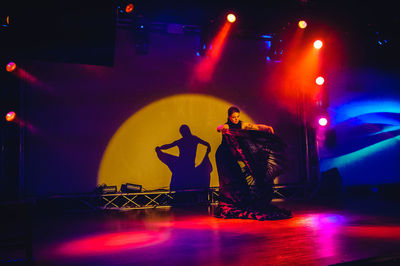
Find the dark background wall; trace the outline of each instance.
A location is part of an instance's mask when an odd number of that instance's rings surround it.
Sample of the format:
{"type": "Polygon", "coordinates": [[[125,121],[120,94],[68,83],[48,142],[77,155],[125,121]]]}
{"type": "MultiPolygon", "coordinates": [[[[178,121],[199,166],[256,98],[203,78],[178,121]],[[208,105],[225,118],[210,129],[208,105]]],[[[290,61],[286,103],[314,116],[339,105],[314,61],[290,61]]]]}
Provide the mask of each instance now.
{"type": "MultiPolygon", "coordinates": [[[[114,67],[34,61],[24,66],[42,83],[43,87],[26,84],[25,91],[25,117],[35,128],[34,132],[26,131],[25,154],[25,178],[27,193],[32,194],[90,192],[97,186],[97,178],[101,160],[104,152],[113,135],[124,122],[142,108],[153,102],[175,94],[196,93],[202,95],[210,95],[238,106],[256,122],[272,125],[276,131],[289,145],[291,167],[286,178],[281,179],[282,183],[296,183],[301,179],[299,165],[299,140],[300,129],[296,114],[289,113],[276,98],[269,97],[265,90],[275,90],[265,83],[265,75],[270,67],[265,60],[265,43],[261,41],[228,40],[222,57],[216,68],[213,80],[206,84],[191,85],[190,81],[195,67],[201,58],[196,55],[199,39],[196,35],[177,35],[166,33],[151,33],[150,38],[150,49],[147,55],[136,55],[131,30],[117,29],[114,67]]],[[[226,121],[226,109],[221,114],[204,110],[205,116],[194,119],[206,123],[210,120],[222,123],[226,121]]],[[[218,143],[212,147],[214,153],[221,137],[217,133],[213,138],[205,141],[218,143]]],[[[148,132],[152,135],[169,134],[165,127],[156,132],[148,132]]],[[[175,133],[169,138],[173,140],[177,137],[175,133]]],[[[159,123],[156,118],[150,118],[155,123],[159,123]]],[[[217,124],[210,129],[214,132],[217,124]]]]}

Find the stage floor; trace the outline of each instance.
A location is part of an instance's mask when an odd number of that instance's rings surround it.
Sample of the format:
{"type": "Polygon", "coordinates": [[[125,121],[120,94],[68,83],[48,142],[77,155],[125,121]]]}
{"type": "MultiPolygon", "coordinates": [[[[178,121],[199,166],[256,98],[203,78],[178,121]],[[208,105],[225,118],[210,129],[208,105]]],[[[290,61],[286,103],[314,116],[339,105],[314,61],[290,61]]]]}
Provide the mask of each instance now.
{"type": "Polygon", "coordinates": [[[48,210],[33,214],[33,257],[36,265],[222,265],[328,265],[367,259],[371,262],[372,258],[383,259],[393,258],[400,255],[400,219],[399,202],[372,198],[353,198],[336,205],[297,201],[278,202],[274,204],[293,210],[294,217],[288,220],[266,221],[231,219],[220,219],[212,216],[212,206],[186,206],[141,210],[133,210],[121,212],[109,211],[78,213],[53,213],[48,210]]]}

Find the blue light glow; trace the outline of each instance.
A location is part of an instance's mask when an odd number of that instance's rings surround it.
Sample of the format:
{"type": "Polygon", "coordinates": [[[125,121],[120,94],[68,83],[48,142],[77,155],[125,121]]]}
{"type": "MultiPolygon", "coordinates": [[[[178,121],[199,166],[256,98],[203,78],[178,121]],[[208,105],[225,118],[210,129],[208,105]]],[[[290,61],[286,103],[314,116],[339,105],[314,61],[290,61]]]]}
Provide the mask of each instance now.
{"type": "Polygon", "coordinates": [[[399,130],[400,130],[400,126],[385,126],[381,131],[375,132],[368,135],[371,136],[377,135],[383,133],[388,133],[393,132],[399,130]]]}
{"type": "Polygon", "coordinates": [[[369,124],[385,124],[395,126],[400,126],[400,120],[392,117],[390,117],[390,114],[384,113],[370,113],[372,114],[368,114],[362,115],[356,118],[364,124],[368,123],[369,124]]]}
{"type": "Polygon", "coordinates": [[[267,48],[270,49],[272,45],[272,42],[270,41],[265,41],[267,48]]]}
{"type": "Polygon", "coordinates": [[[266,39],[271,39],[274,38],[270,35],[262,35],[259,37],[266,39]]]}
{"type": "Polygon", "coordinates": [[[333,124],[337,124],[349,119],[359,117],[363,115],[374,113],[395,113],[400,114],[400,102],[390,99],[386,100],[368,100],[356,102],[351,102],[335,108],[335,112],[332,115],[333,124]]]}
{"type": "Polygon", "coordinates": [[[384,150],[390,147],[396,146],[400,140],[400,135],[395,137],[391,138],[369,146],[361,149],[357,151],[344,155],[333,158],[329,158],[321,160],[320,165],[321,171],[325,171],[329,169],[337,167],[338,168],[344,167],[372,155],[384,150]]]}

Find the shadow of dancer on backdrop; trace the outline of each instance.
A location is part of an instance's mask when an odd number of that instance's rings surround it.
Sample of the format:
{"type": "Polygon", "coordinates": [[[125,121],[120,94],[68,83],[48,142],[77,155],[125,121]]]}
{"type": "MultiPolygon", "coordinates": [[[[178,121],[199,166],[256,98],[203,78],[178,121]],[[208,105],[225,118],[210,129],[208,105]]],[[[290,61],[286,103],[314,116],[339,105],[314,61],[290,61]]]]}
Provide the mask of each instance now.
{"type": "Polygon", "coordinates": [[[156,152],[159,159],[168,166],[172,173],[170,188],[171,191],[190,189],[208,189],[210,184],[210,174],[212,171],[212,166],[209,159],[209,155],[211,148],[209,143],[192,134],[188,126],[186,125],[182,125],[179,130],[182,138],[171,143],[156,147],[156,152]],[[196,168],[195,162],[197,147],[198,143],[207,147],[206,153],[201,163],[196,168]],[[173,147],[175,146],[179,147],[179,156],[175,156],[162,151],[173,147]]]}

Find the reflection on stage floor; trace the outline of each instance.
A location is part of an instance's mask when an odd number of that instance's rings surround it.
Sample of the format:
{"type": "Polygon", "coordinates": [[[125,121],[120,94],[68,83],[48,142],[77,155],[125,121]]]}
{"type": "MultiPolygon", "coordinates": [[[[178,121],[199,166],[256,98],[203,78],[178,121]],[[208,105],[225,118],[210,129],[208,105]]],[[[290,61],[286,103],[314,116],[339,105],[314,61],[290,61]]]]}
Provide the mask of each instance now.
{"type": "Polygon", "coordinates": [[[37,212],[33,217],[33,257],[36,265],[131,265],[135,264],[140,265],[329,265],[365,259],[393,259],[400,254],[400,215],[398,202],[366,198],[348,199],[340,204],[326,204],[297,201],[276,202],[275,204],[293,211],[294,217],[286,220],[264,221],[237,219],[223,219],[212,217],[213,206],[181,206],[141,210],[88,212],[82,213],[53,213],[49,210],[37,212]]]}

